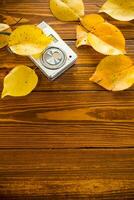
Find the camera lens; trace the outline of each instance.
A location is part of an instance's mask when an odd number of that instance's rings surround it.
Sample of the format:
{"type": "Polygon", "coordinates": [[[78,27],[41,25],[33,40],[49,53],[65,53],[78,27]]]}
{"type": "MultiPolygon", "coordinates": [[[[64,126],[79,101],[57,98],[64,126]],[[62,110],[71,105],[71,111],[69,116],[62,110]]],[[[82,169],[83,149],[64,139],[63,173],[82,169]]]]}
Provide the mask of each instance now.
{"type": "Polygon", "coordinates": [[[50,69],[54,70],[55,69],[61,68],[65,62],[65,56],[64,52],[60,49],[56,47],[51,47],[47,49],[44,53],[41,59],[42,64],[47,68],[50,69]]]}

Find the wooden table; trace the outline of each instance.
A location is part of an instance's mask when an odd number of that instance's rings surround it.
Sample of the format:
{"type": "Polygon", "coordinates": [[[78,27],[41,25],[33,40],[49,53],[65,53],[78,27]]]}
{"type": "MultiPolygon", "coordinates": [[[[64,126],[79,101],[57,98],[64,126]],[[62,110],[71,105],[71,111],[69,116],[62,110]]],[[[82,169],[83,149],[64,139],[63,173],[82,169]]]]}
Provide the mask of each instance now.
{"type": "MultiPolygon", "coordinates": [[[[110,199],[123,200],[134,199],[134,86],[127,91],[114,93],[106,91],[102,88],[88,81],[93,72],[98,62],[104,57],[89,47],[84,47],[77,50],[75,46],[75,33],[76,23],[66,23],[56,20],[52,15],[49,9],[49,0],[1,0],[0,7],[0,21],[14,25],[17,20],[23,18],[18,24],[36,24],[44,20],[54,28],[78,55],[77,64],[52,83],[38,70],[36,70],[39,76],[39,83],[36,89],[29,95],[25,97],[19,98],[6,97],[4,100],[0,100],[0,200],[4,199],[44,199],[59,200],[70,199],[85,199],[89,200],[93,199],[110,199]]],[[[0,90],[2,90],[3,78],[15,65],[22,64],[35,68],[34,64],[26,57],[22,57],[12,54],[4,48],[0,52],[0,90]]],[[[105,15],[104,17],[120,28],[126,37],[127,51],[129,56],[134,60],[134,27],[133,22],[119,22],[105,15]]],[[[86,13],[90,13],[97,12],[104,1],[94,0],[84,0],[86,13]]]]}

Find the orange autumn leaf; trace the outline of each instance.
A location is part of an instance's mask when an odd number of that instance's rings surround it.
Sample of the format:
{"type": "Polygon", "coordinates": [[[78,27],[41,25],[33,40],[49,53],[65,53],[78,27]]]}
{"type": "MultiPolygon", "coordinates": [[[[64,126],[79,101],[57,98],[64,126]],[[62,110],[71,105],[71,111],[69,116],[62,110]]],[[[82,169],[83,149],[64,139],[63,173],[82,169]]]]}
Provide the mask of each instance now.
{"type": "Polygon", "coordinates": [[[95,35],[108,44],[120,50],[125,54],[125,40],[123,35],[119,29],[115,26],[107,22],[102,22],[104,23],[99,24],[95,27],[96,28],[92,30],[91,33],[95,35]]]}
{"type": "Polygon", "coordinates": [[[88,44],[89,44],[97,51],[105,55],[118,55],[122,54],[122,51],[110,45],[102,40],[98,37],[91,33],[88,33],[88,44]]]}
{"type": "Polygon", "coordinates": [[[84,26],[82,27],[85,27],[88,31],[92,31],[98,24],[102,24],[105,20],[100,15],[96,14],[90,14],[86,15],[80,18],[82,19],[80,20],[82,25],[84,26]]]}
{"type": "Polygon", "coordinates": [[[134,84],[134,65],[132,61],[128,56],[122,55],[117,55],[115,56],[108,56],[103,59],[102,60],[98,65],[96,70],[92,77],[91,76],[90,81],[92,81],[98,84],[108,90],[115,91],[121,91],[129,88],[130,87],[134,84]]]}
{"type": "Polygon", "coordinates": [[[80,44],[81,45],[77,45],[77,47],[82,45],[84,43],[80,41],[83,41],[85,38],[87,33],[88,36],[87,37],[86,43],[87,45],[91,45],[95,50],[105,55],[117,55],[124,54],[126,53],[125,48],[125,39],[121,31],[115,26],[105,21],[104,20],[100,15],[96,14],[90,14],[92,15],[87,15],[82,18],[81,19],[81,23],[87,31],[87,32],[85,35],[84,33],[82,34],[80,30],[80,29],[77,28],[77,40],[76,44],[80,44]]]}

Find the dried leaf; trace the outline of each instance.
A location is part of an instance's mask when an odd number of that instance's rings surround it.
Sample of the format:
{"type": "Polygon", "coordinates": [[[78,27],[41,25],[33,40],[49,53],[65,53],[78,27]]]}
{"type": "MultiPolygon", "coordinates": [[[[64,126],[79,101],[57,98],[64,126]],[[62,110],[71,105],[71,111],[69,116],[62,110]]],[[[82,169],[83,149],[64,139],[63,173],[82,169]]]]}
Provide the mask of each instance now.
{"type": "Polygon", "coordinates": [[[9,39],[9,36],[11,32],[11,27],[10,29],[9,25],[1,23],[0,24],[0,48],[1,48],[5,47],[8,43],[9,39]]]}
{"type": "MultiPolygon", "coordinates": [[[[87,33],[88,37],[87,42],[86,40],[87,45],[91,45],[95,50],[103,54],[108,55],[115,55],[124,54],[126,53],[125,48],[125,39],[123,35],[119,29],[115,26],[105,21],[104,20],[102,17],[96,14],[93,14],[85,16],[81,19],[81,23],[85,26],[83,27],[87,29],[85,30],[91,31],[87,33]]],[[[77,39],[78,39],[76,43],[81,45],[84,44],[80,41],[82,41],[81,32],[78,28],[77,30],[77,39]]],[[[85,39],[85,36],[83,36],[83,39],[85,39]]],[[[80,45],[76,45],[78,46],[80,45]]]]}
{"type": "Polygon", "coordinates": [[[32,57],[35,59],[40,59],[42,57],[43,53],[42,51],[41,53],[33,55],[32,57]]]}
{"type": "Polygon", "coordinates": [[[58,19],[62,21],[75,21],[79,20],[80,17],[84,15],[84,5],[82,0],[50,0],[50,8],[54,16],[58,19]]]}
{"type": "Polygon", "coordinates": [[[23,25],[14,30],[10,36],[9,41],[9,46],[11,50],[15,53],[19,55],[31,56],[32,55],[39,54],[52,42],[52,38],[45,35],[42,30],[37,27],[33,25],[23,25]]]}
{"type": "Polygon", "coordinates": [[[10,28],[9,25],[1,23],[0,24],[0,32],[3,32],[9,29],[10,28]]]}
{"type": "Polygon", "coordinates": [[[88,44],[89,44],[97,51],[105,55],[119,55],[124,53],[120,50],[116,48],[105,42],[98,37],[91,33],[88,33],[88,44]]]}
{"type": "Polygon", "coordinates": [[[76,30],[77,34],[77,37],[76,46],[79,47],[83,45],[88,45],[88,31],[87,33],[86,28],[85,30],[82,26],[78,25],[77,28],[77,32],[76,30]]]}
{"type": "Polygon", "coordinates": [[[92,81],[96,83],[97,83],[103,87],[108,90],[117,91],[121,91],[127,89],[133,85],[134,83],[134,66],[132,61],[128,56],[122,55],[117,55],[115,56],[108,56],[103,59],[99,64],[97,67],[96,71],[90,79],[92,81]]]}
{"type": "Polygon", "coordinates": [[[38,80],[38,78],[35,72],[35,71],[28,67],[23,65],[19,65],[12,69],[8,75],[4,78],[4,89],[3,89],[1,98],[3,98],[8,95],[11,96],[24,96],[28,94],[36,87],[38,80]]]}
{"type": "Polygon", "coordinates": [[[111,16],[112,18],[122,21],[129,21],[134,19],[134,0],[107,0],[102,7],[99,12],[104,12],[111,16]]]}
{"type": "Polygon", "coordinates": [[[95,14],[87,14],[89,15],[85,15],[85,16],[80,19],[82,20],[80,20],[82,25],[89,31],[92,31],[98,24],[102,24],[104,21],[103,17],[99,16],[101,15],[95,14]]]}
{"type": "Polygon", "coordinates": [[[105,42],[114,47],[122,51],[122,54],[126,53],[125,52],[125,39],[123,35],[119,29],[115,26],[107,22],[104,22],[100,24],[96,26],[97,27],[90,32],[94,34],[98,37],[105,42]]]}

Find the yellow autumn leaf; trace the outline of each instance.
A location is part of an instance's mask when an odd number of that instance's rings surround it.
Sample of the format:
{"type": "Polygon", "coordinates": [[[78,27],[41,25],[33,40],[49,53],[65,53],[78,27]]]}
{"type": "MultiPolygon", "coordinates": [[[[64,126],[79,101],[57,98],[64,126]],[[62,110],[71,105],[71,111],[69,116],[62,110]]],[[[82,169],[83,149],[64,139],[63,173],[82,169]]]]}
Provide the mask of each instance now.
{"type": "Polygon", "coordinates": [[[50,0],[50,8],[54,16],[58,19],[62,21],[78,21],[80,17],[84,15],[84,7],[83,0],[50,0]]]}
{"type": "Polygon", "coordinates": [[[100,53],[104,54],[105,55],[118,55],[122,54],[122,51],[116,48],[105,42],[98,37],[91,33],[88,33],[88,44],[90,44],[94,49],[100,53]]]}
{"type": "Polygon", "coordinates": [[[0,24],[0,32],[4,32],[4,31],[9,29],[10,28],[9,25],[1,23],[0,24]]]}
{"type": "Polygon", "coordinates": [[[95,27],[99,24],[101,24],[105,21],[104,18],[97,14],[90,14],[86,15],[82,17],[81,18],[80,20],[82,25],[89,31],[93,31],[91,30],[95,29],[95,27]]]}
{"type": "Polygon", "coordinates": [[[9,41],[9,46],[11,50],[15,53],[19,55],[30,56],[34,55],[39,54],[52,42],[52,38],[45,35],[41,29],[34,25],[23,25],[14,30],[10,36],[9,41]]]}
{"type": "Polygon", "coordinates": [[[107,0],[102,7],[99,12],[104,12],[111,16],[112,18],[122,21],[129,21],[134,19],[134,0],[107,0]]]}
{"type": "Polygon", "coordinates": [[[134,65],[132,61],[128,56],[122,55],[117,55],[113,56],[108,56],[103,59],[98,65],[96,70],[92,77],[91,76],[90,81],[92,81],[98,84],[108,90],[115,91],[121,91],[127,89],[133,85],[134,83],[134,65]]]}
{"type": "Polygon", "coordinates": [[[11,96],[16,96],[14,97],[21,96],[25,96],[29,94],[36,86],[38,81],[38,78],[35,72],[35,71],[28,67],[23,65],[18,65],[10,71],[8,75],[4,78],[4,87],[2,93],[1,98],[3,98],[8,95],[11,96]]]}
{"type": "MultiPolygon", "coordinates": [[[[85,17],[81,18],[81,22],[84,27],[88,31],[90,31],[87,34],[87,45],[91,45],[95,50],[105,55],[115,55],[124,54],[126,53],[125,48],[125,39],[121,31],[115,26],[105,21],[104,20],[100,15],[94,14],[90,14],[92,15],[83,16],[85,17]]],[[[80,37],[80,33],[81,33],[78,29],[77,31],[77,40],[76,44],[78,43],[82,44],[82,37],[80,37]]],[[[84,40],[84,37],[83,38],[84,40]]]]}
{"type": "Polygon", "coordinates": [[[78,25],[77,28],[76,35],[77,33],[76,38],[77,36],[76,47],[79,47],[83,45],[88,45],[88,33],[85,28],[81,27],[83,26],[78,25]]]}
{"type": "Polygon", "coordinates": [[[9,39],[9,36],[11,32],[11,30],[10,26],[6,24],[0,23],[0,48],[1,48],[5,47],[8,43],[9,39]]]}
{"type": "Polygon", "coordinates": [[[125,52],[125,39],[123,35],[119,29],[115,26],[107,22],[104,22],[100,24],[96,26],[97,27],[90,32],[94,34],[98,37],[105,42],[114,47],[122,51],[123,55],[125,52]]]}
{"type": "Polygon", "coordinates": [[[35,59],[40,59],[42,57],[43,53],[42,51],[41,53],[33,55],[32,57],[35,59]]]}

